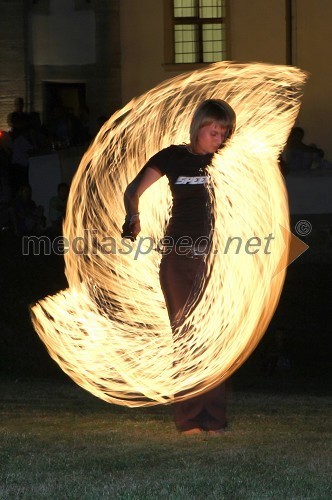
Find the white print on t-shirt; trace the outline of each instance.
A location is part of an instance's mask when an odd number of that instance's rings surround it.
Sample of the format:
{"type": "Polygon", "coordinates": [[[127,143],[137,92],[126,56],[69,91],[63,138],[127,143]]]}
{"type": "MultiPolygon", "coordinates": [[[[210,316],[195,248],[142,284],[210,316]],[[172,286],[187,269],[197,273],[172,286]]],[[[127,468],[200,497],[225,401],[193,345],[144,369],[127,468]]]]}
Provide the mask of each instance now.
{"type": "Polygon", "coordinates": [[[175,183],[176,184],[192,184],[190,185],[204,184],[208,182],[208,176],[201,176],[193,177],[179,176],[175,183]]]}

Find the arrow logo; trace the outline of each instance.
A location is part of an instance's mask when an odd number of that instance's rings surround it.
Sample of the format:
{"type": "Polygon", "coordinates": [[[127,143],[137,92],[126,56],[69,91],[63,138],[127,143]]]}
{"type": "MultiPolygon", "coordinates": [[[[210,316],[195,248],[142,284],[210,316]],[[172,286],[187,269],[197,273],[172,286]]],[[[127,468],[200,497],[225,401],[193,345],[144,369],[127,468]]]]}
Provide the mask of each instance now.
{"type": "Polygon", "coordinates": [[[278,265],[274,273],[273,277],[286,268],[306,251],[310,247],[299,238],[290,231],[282,226],[279,225],[285,244],[285,248],[278,265]]]}

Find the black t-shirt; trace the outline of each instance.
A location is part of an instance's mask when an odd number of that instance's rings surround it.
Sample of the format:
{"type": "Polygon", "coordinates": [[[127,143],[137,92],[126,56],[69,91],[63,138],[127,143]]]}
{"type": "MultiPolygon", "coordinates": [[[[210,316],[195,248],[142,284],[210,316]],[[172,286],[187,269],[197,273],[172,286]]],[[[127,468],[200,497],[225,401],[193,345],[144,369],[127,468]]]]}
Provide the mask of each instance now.
{"type": "Polygon", "coordinates": [[[168,179],[173,199],[171,218],[166,232],[166,236],[171,236],[174,240],[178,240],[181,236],[187,236],[193,239],[193,243],[200,237],[205,237],[209,236],[211,229],[211,208],[210,197],[208,189],[209,179],[206,172],[206,168],[211,162],[213,154],[198,155],[192,153],[183,145],[171,145],[151,157],[144,168],[149,167],[158,169],[162,175],[166,175],[168,179]]]}

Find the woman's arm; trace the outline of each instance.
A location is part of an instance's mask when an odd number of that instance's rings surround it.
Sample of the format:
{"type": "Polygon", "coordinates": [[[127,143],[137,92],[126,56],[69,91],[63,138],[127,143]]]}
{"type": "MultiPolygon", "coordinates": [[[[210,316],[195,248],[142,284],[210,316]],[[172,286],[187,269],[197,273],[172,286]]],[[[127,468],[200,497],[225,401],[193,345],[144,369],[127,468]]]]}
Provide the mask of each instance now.
{"type": "Polygon", "coordinates": [[[127,187],[124,194],[124,204],[126,212],[126,219],[123,228],[122,237],[127,237],[134,240],[141,230],[139,216],[139,198],[145,191],[149,187],[155,182],[163,176],[157,169],[151,167],[147,167],[144,172],[137,175],[137,176],[127,187]]]}

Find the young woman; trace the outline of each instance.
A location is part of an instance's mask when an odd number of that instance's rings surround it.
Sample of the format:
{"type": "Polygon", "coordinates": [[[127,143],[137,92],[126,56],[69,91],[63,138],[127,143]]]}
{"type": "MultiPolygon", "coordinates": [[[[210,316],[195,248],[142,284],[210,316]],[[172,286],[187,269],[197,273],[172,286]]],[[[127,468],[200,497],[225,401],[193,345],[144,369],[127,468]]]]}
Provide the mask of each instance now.
{"type": "MultiPolygon", "coordinates": [[[[160,266],[160,282],[165,299],[172,330],[175,336],[188,306],[193,303],[203,286],[208,245],[202,249],[202,241],[207,242],[213,228],[213,222],[208,178],[206,168],[211,162],[214,154],[223,147],[235,129],[236,116],[234,110],[224,101],[217,99],[210,99],[201,103],[195,111],[190,127],[190,145],[172,145],[162,150],[153,156],[126,189],[124,199],[126,215],[122,236],[135,239],[141,229],[139,215],[139,199],[145,190],[164,175],[168,177],[173,201],[171,217],[166,231],[167,249],[162,258],[160,266]],[[188,246],[183,253],[184,236],[188,246]],[[177,251],[181,241],[182,252],[177,251]]],[[[198,434],[204,431],[217,435],[223,432],[227,424],[225,410],[225,383],[207,392],[174,405],[175,423],[178,430],[182,433],[188,435],[198,434]]]]}

